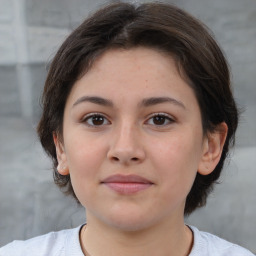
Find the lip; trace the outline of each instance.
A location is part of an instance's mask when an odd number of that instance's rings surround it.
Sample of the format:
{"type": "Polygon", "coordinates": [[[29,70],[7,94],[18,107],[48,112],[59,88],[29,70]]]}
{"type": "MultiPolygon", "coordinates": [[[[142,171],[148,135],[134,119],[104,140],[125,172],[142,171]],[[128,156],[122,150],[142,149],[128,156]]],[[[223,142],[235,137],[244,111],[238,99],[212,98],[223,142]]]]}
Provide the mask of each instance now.
{"type": "Polygon", "coordinates": [[[108,177],[101,182],[101,184],[105,185],[112,190],[120,194],[132,194],[137,193],[146,189],[152,186],[153,184],[154,183],[147,179],[137,175],[124,175],[116,174],[118,175],[113,175],[108,177]]]}

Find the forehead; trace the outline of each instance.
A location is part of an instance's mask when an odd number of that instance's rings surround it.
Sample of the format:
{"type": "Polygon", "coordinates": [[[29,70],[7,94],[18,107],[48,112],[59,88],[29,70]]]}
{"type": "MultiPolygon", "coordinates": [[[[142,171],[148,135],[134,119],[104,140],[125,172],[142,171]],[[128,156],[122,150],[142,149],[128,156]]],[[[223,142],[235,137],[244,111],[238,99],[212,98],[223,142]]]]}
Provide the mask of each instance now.
{"type": "Polygon", "coordinates": [[[141,47],[126,50],[122,49],[115,49],[107,51],[97,58],[89,70],[77,81],[75,83],[71,91],[69,98],[73,101],[79,97],[84,96],[100,96],[113,99],[134,100],[141,98],[158,97],[168,96],[177,98],[177,100],[188,97],[195,99],[193,91],[186,81],[181,77],[174,59],[169,55],[163,53],[152,49],[141,47]]]}
{"type": "MultiPolygon", "coordinates": [[[[141,75],[143,71],[149,70],[153,74],[160,72],[167,68],[173,73],[177,75],[179,74],[174,58],[171,57],[171,55],[159,50],[145,47],[134,47],[129,49],[111,49],[106,51],[102,54],[95,60],[87,74],[98,72],[107,73],[114,72],[111,74],[116,75],[116,70],[124,72],[125,77],[131,71],[133,72],[137,70],[141,75]]],[[[118,76],[121,77],[123,73],[118,73],[118,76]]]]}

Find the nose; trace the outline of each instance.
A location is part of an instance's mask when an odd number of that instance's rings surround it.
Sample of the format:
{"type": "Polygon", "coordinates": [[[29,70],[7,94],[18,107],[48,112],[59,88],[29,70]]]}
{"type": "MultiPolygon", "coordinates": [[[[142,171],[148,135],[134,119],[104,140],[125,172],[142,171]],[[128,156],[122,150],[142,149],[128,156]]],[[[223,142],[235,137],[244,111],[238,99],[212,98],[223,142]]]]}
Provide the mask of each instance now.
{"type": "Polygon", "coordinates": [[[142,141],[141,136],[136,128],[131,126],[126,125],[122,127],[113,131],[113,135],[114,134],[112,138],[111,143],[107,156],[110,161],[116,163],[127,165],[137,164],[143,162],[145,158],[145,150],[144,150],[142,141]]]}

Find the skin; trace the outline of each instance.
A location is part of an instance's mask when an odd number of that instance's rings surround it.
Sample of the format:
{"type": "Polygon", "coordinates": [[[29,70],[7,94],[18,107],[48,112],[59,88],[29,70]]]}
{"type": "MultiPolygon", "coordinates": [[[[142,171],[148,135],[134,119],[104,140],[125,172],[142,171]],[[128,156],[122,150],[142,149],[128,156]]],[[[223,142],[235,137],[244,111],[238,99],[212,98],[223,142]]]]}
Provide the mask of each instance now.
{"type": "Polygon", "coordinates": [[[83,250],[94,256],[101,255],[150,255],[188,255],[193,243],[193,236],[190,230],[184,223],[184,211],[185,201],[194,181],[197,172],[206,175],[213,171],[219,160],[225,139],[227,128],[223,122],[219,128],[224,132],[217,132],[204,136],[202,129],[202,123],[199,106],[193,91],[181,77],[172,58],[154,50],[143,48],[135,48],[128,50],[110,50],[97,59],[91,69],[79,80],[74,84],[65,106],[63,129],[63,141],[54,136],[59,164],[58,171],[63,175],[70,174],[71,179],[74,190],[82,205],[86,207],[87,221],[86,229],[81,232],[81,243],[83,250]],[[133,193],[121,193],[114,190],[102,182],[108,177],[115,174],[128,175],[138,175],[150,181],[150,185],[146,188],[133,193]],[[99,101],[99,97],[106,100],[108,104],[104,101],[99,101]],[[157,101],[147,100],[154,97],[157,101]],[[92,114],[98,115],[93,119],[92,114]],[[93,99],[87,97],[98,97],[93,99]]]}

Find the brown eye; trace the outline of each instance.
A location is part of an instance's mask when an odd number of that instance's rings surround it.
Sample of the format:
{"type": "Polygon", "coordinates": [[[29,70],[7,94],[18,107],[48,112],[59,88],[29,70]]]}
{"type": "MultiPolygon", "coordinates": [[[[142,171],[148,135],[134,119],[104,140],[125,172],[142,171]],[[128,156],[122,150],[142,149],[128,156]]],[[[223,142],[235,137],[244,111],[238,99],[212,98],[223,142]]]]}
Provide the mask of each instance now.
{"type": "Polygon", "coordinates": [[[104,117],[100,116],[93,116],[91,121],[93,124],[94,125],[100,125],[104,124],[104,117]]]}
{"type": "Polygon", "coordinates": [[[174,122],[174,119],[169,116],[170,115],[164,114],[156,114],[153,116],[149,119],[148,119],[147,123],[151,125],[159,126],[163,126],[168,125],[174,122]]]}
{"type": "Polygon", "coordinates": [[[159,116],[161,115],[153,117],[153,123],[156,125],[164,125],[166,121],[167,118],[164,116],[159,116]]]}
{"type": "Polygon", "coordinates": [[[93,114],[88,116],[82,121],[85,123],[89,126],[101,126],[109,124],[109,122],[103,115],[97,114],[93,114]]]}

